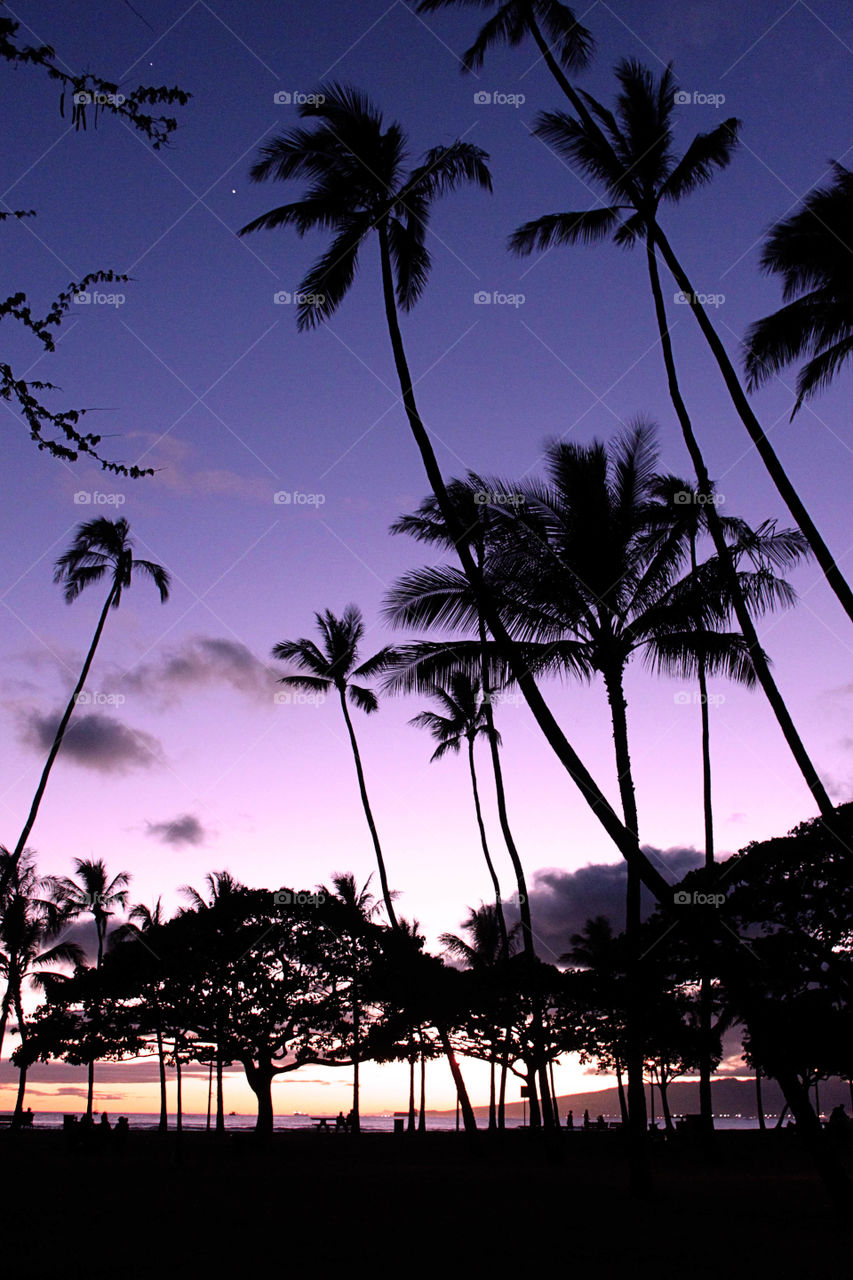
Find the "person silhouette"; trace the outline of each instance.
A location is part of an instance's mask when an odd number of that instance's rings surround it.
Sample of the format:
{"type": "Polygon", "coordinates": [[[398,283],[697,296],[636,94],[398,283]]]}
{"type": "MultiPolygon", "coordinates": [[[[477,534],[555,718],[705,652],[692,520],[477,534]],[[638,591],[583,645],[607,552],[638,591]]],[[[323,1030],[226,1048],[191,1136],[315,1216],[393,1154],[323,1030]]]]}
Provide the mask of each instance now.
{"type": "Polygon", "coordinates": [[[345,1131],[347,1127],[347,1121],[342,1111],[340,1111],[335,1120],[335,1127],[336,1131],[340,1131],[342,1129],[345,1131]]]}
{"type": "Polygon", "coordinates": [[[585,1130],[591,1127],[590,1117],[588,1109],[585,1109],[584,1114],[583,1126],[585,1130]]]}
{"type": "Polygon", "coordinates": [[[573,1112],[571,1109],[566,1116],[566,1125],[567,1129],[574,1129],[574,1123],[573,1112]]]}

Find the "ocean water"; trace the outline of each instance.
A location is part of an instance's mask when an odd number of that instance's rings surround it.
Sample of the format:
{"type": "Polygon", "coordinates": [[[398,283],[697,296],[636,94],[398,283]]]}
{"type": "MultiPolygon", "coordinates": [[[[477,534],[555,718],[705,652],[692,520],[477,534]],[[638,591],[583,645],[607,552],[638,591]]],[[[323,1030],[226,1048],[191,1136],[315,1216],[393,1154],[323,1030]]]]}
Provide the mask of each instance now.
{"type": "MultiPolygon", "coordinates": [[[[315,1123],[310,1116],[301,1114],[276,1115],[274,1125],[275,1131],[314,1130],[315,1123]]],[[[113,1125],[119,1114],[126,1114],[131,1130],[156,1130],[159,1118],[157,1114],[108,1112],[109,1120],[113,1125]]],[[[361,1116],[361,1132],[394,1132],[394,1113],[361,1116]]],[[[720,1115],[715,1118],[715,1127],[720,1130],[737,1129],[758,1129],[758,1119],[753,1116],[720,1115]]],[[[428,1113],[426,1119],[427,1131],[453,1131],[456,1127],[455,1115],[446,1113],[432,1115],[428,1113]]],[[[255,1116],[250,1114],[228,1115],[225,1121],[226,1132],[251,1131],[255,1126],[255,1116]]],[[[63,1126],[63,1112],[35,1112],[33,1125],[40,1129],[57,1129],[63,1126]]],[[[187,1131],[205,1131],[207,1123],[206,1115],[185,1114],[183,1118],[183,1128],[187,1131]]],[[[512,1118],[506,1122],[509,1129],[522,1127],[520,1120],[512,1118]]],[[[614,1115],[605,1115],[606,1122],[616,1123],[619,1117],[614,1115]]],[[[477,1120],[481,1128],[486,1128],[486,1119],[482,1117],[477,1120]]],[[[772,1128],[776,1117],[767,1117],[768,1128],[772,1128]]],[[[170,1128],[174,1128],[174,1117],[169,1115],[170,1128]]],[[[333,1128],[333,1117],[328,1117],[333,1128]]]]}

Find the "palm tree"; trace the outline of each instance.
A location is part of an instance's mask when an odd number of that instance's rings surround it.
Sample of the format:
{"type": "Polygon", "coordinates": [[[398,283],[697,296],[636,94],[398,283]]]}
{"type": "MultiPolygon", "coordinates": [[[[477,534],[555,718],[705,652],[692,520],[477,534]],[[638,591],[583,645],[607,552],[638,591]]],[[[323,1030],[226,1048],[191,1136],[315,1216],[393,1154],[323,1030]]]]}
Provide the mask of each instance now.
{"type": "MultiPolygon", "coordinates": [[[[69,919],[87,913],[93,916],[97,937],[96,971],[101,969],[108,923],[116,907],[127,908],[129,897],[128,887],[132,876],[126,871],[119,872],[110,881],[103,859],[93,860],[74,859],[76,879],[69,877],[46,877],[45,882],[49,887],[54,900],[69,919]]],[[[88,1067],[87,1115],[92,1116],[94,1084],[94,1057],[88,1067]]]]}
{"type": "Polygon", "coordinates": [[[351,994],[352,1016],[353,1102],[351,1112],[351,1132],[357,1135],[360,1131],[360,1099],[361,1019],[360,970],[365,958],[360,952],[358,941],[366,926],[379,910],[379,906],[369,888],[372,873],[360,891],[353,873],[337,873],[331,877],[335,892],[331,892],[323,885],[319,891],[328,898],[334,898],[344,911],[348,930],[353,942],[351,955],[352,963],[352,990],[351,994]]]}
{"type": "Polygon", "coordinates": [[[337,689],[353,754],[361,798],[377,861],[383,898],[390,923],[396,929],[397,923],[378,834],[368,799],[361,758],[347,702],[369,714],[378,710],[378,699],[371,689],[352,682],[352,678],[368,679],[382,672],[394,658],[396,652],[387,646],[356,667],[359,646],[364,634],[364,624],[359,608],[349,604],[339,619],[328,610],[314,615],[322,638],[322,649],[311,639],[278,642],[271,652],[275,658],[293,662],[305,674],[291,674],[281,677],[279,682],[285,686],[317,694],[337,689]]]}
{"type": "Polygon", "coordinates": [[[468,72],[481,68],[488,49],[500,45],[519,46],[528,35],[533,39],[551,74],[569,96],[578,97],[562,70],[582,70],[589,62],[594,50],[594,41],[590,32],[577,20],[573,11],[556,0],[421,0],[417,13],[428,13],[451,7],[493,8],[497,11],[482,27],[475,42],[462,56],[462,70],[468,72]]]}
{"type": "Polygon", "coordinates": [[[507,951],[508,941],[499,881],[489,850],[481,808],[474,756],[474,745],[477,737],[488,733],[484,705],[479,681],[473,680],[462,670],[450,677],[449,688],[435,687],[431,695],[446,714],[442,714],[429,710],[423,711],[409,721],[413,726],[426,729],[438,744],[430,759],[433,763],[449,753],[458,754],[464,740],[467,744],[469,766],[476,818],[483,853],[495,893],[495,913],[505,952],[507,951]]]}
{"type": "Polygon", "coordinates": [[[300,128],[265,145],[249,176],[255,181],[306,176],[312,183],[304,199],[269,211],[244,227],[240,234],[292,224],[300,235],[314,228],[330,229],[336,234],[331,246],[313,266],[301,284],[302,299],[297,312],[298,328],[307,329],[334,314],[353,282],[362,242],[374,229],[378,234],[385,313],[404,409],[432,488],[467,578],[480,603],[493,638],[501,648],[543,734],[625,859],[638,865],[643,881],[660,901],[668,900],[666,881],[641,851],[635,837],[627,830],[561,730],[484,591],[482,581],[451,502],[426,428],[418,410],[399,323],[398,306],[408,312],[423,292],[431,263],[424,241],[431,200],[469,180],[489,190],[492,184],[483,151],[461,141],[429,151],[422,164],[404,176],[405,134],[396,122],[383,132],[382,115],[363,93],[334,84],[322,86],[314,101],[299,107],[302,117],[317,117],[320,123],[313,132],[300,128]]]}
{"type": "Polygon", "coordinates": [[[853,172],[838,163],[832,163],[834,179],[829,186],[811,191],[795,214],[777,223],[770,231],[759,263],[764,272],[782,277],[786,306],[752,324],[747,335],[745,365],[750,391],[755,389],[793,361],[808,357],[797,379],[797,398],[792,419],[805,401],[828,386],[837,371],[853,354],[853,172]]]}
{"type": "Polygon", "coordinates": [[[511,249],[523,254],[557,244],[592,243],[610,234],[620,246],[644,242],[658,328],[666,333],[665,357],[670,389],[703,493],[708,473],[692,431],[676,401],[668,350],[671,346],[660,284],[657,255],[662,257],[701,328],[738,414],[780,494],[803,533],[840,603],[853,622],[853,591],[842,574],[752,410],[721,340],[657,219],[661,203],[676,203],[710,180],[716,170],[726,168],[733,156],[740,122],[732,117],[707,134],[697,134],[680,159],[672,153],[676,83],[670,67],[658,78],[635,60],[623,60],[615,71],[621,88],[614,113],[584,92],[572,102],[581,119],[576,120],[563,111],[541,113],[533,131],[564,158],[604,186],[612,203],[589,211],[548,215],[523,225],[510,238],[511,249]]]}
{"type": "MultiPolygon", "coordinates": [[[[0,1009],[0,1054],[2,1049],[9,1012],[14,1009],[22,1042],[27,1038],[21,999],[23,985],[28,980],[39,986],[44,973],[44,968],[64,963],[75,965],[83,961],[83,951],[77,944],[69,942],[53,943],[67,923],[69,915],[43,894],[51,888],[49,882],[38,876],[33,856],[28,853],[9,868],[6,891],[0,909],[0,975],[5,979],[6,987],[0,1009]]],[[[0,859],[5,864],[12,859],[7,850],[1,850],[0,859]]],[[[23,1094],[21,1090],[16,1111],[20,1110],[23,1094]]]]}
{"type": "MultiPolygon", "coordinates": [[[[179,891],[189,902],[189,908],[181,908],[179,914],[213,911],[226,907],[242,889],[240,882],[227,870],[207,873],[205,880],[209,895],[207,899],[190,885],[182,885],[179,891]]],[[[223,1047],[224,1029],[227,1012],[223,1007],[221,990],[217,982],[213,993],[216,1042],[215,1048],[217,1109],[215,1128],[216,1135],[221,1138],[225,1134],[224,1091],[224,1064],[223,1047]]],[[[178,1076],[180,1072],[179,1044],[177,1034],[173,1056],[178,1076]]],[[[211,958],[214,966],[218,964],[219,957],[215,955],[211,958]]]]}
{"type": "MultiPolygon", "coordinates": [[[[499,822],[515,875],[525,955],[531,963],[535,957],[529,897],[524,870],[509,823],[499,748],[499,736],[495,730],[486,620],[482,607],[475,597],[478,635],[482,651],[480,672],[486,733],[490,748],[499,822]]],[[[485,481],[470,471],[465,480],[454,479],[447,486],[448,497],[458,511],[459,523],[468,538],[478,573],[483,575],[489,543],[492,507],[481,500],[486,488],[485,481]]],[[[401,517],[391,525],[391,533],[406,533],[422,542],[454,548],[453,535],[446,525],[435,496],[431,495],[423,500],[415,512],[401,517]]],[[[403,647],[400,651],[403,666],[392,668],[393,674],[385,686],[400,692],[429,691],[432,683],[417,655],[403,647]]],[[[430,570],[424,572],[426,589],[430,587],[430,570]]],[[[456,575],[458,584],[464,588],[465,577],[456,575]]]]}
{"type": "MultiPolygon", "coordinates": [[[[714,501],[713,486],[678,384],[657,261],[658,248],[672,270],[672,254],[657,221],[658,207],[664,201],[676,202],[729,163],[736,141],[737,120],[727,121],[708,134],[697,136],[677,163],[671,154],[675,82],[669,67],[658,80],[637,62],[623,61],[616,70],[621,89],[614,114],[586,94],[582,95],[598,123],[579,123],[563,112],[542,113],[534,130],[566,158],[576,162],[603,185],[617,203],[588,212],[549,215],[520,227],[511,238],[511,247],[520,254],[555,244],[597,240],[610,233],[621,246],[643,240],[670,394],[696,472],[699,494],[708,507],[708,524],[722,568],[727,577],[737,620],[748,645],[753,667],[795,760],[826,822],[833,823],[833,806],[775,682],[741,591],[714,501]]],[[[800,509],[790,508],[826,573],[827,566],[800,509]]],[[[693,289],[683,272],[675,277],[685,293],[693,289]]],[[[753,416],[761,440],[771,449],[753,416]]],[[[850,614],[853,621],[853,592],[850,614]]]]}
{"type": "Polygon", "coordinates": [[[123,591],[130,587],[134,574],[140,573],[153,581],[164,604],[168,598],[170,581],[168,572],[161,566],[151,561],[134,557],[128,522],[122,518],[114,521],[101,517],[78,526],[73,544],[56,562],[54,583],[64,583],[64,600],[70,604],[89,586],[107,576],[110,583],[108,594],[100,614],[93,638],[79,677],[59,724],[27,819],[12,856],[14,864],[21,857],[36,818],[52,767],[59,751],[70,719],[86,680],[110,610],[119,608],[123,591]]]}
{"type": "MultiPolygon", "coordinates": [[[[158,1131],[162,1133],[168,1132],[168,1117],[166,1063],[166,1051],[163,1035],[164,1028],[161,1004],[158,993],[158,986],[156,978],[151,989],[155,1031],[158,1056],[160,1089],[160,1113],[158,1131]]],[[[135,937],[147,946],[146,937],[162,927],[165,921],[160,897],[151,909],[146,904],[134,904],[129,914],[129,922],[122,930],[123,937],[135,937]]]]}
{"type": "MultiPolygon", "coordinates": [[[[469,908],[469,915],[461,927],[470,936],[470,942],[452,933],[441,933],[439,940],[444,948],[454,959],[461,960],[467,968],[485,975],[496,972],[506,961],[514,949],[520,924],[514,925],[508,935],[496,903],[483,905],[477,909],[469,908]]],[[[499,1093],[496,1103],[496,1069],[500,1047],[500,1036],[496,1034],[490,1057],[490,1084],[489,1129],[504,1128],[505,1095],[508,1066],[507,1055],[509,1047],[508,1040],[502,1057],[499,1093]]]]}

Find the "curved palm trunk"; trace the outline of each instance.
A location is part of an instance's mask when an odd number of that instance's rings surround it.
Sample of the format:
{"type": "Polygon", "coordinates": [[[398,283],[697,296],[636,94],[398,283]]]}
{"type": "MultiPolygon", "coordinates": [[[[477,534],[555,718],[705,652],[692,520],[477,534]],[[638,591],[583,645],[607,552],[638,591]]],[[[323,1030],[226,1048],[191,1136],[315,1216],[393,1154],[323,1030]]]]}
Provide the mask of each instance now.
{"type": "Polygon", "coordinates": [[[478,1133],[476,1120],[458,1063],[447,1033],[443,1026],[437,1028],[444,1052],[448,1062],[457,1092],[458,1103],[462,1113],[463,1123],[466,1134],[471,1135],[478,1133]]]}
{"type": "MultiPolygon", "coordinates": [[[[647,1132],[646,1098],[644,1084],[644,1067],[640,970],[641,882],[636,870],[629,865],[626,901],[626,934],[628,969],[626,977],[626,1063],[628,1078],[628,1112],[633,1186],[636,1192],[642,1190],[647,1178],[645,1155],[647,1132]]],[[[621,666],[616,665],[603,673],[611,715],[619,785],[626,827],[638,837],[638,818],[628,742],[626,709],[621,666]]]]}
{"type": "Polygon", "coordinates": [[[785,703],[772,676],[738,582],[731,556],[714,503],[709,474],[679,387],[654,248],[654,239],[647,238],[647,262],[670,394],[695,471],[699,493],[707,499],[708,526],[732,597],[732,602],[739,626],[748,646],[755,671],[787,743],[827,825],[833,829],[834,807],[801,740],[785,703]]]}
{"type": "Polygon", "coordinates": [[[663,232],[656,225],[654,235],[666,264],[687,300],[719,368],[733,404],[754,445],[779,493],[808,542],[828,582],[849,618],[853,622],[853,591],[843,575],[774,451],[750,405],[722,342],[704,308],[698,300],[691,283],[663,232]]]}
{"type": "Polygon", "coordinates": [[[397,923],[389,888],[384,861],[378,836],[368,799],[360,755],[353,727],[346,703],[345,690],[339,689],[340,699],[354,757],[360,793],[377,860],[383,898],[392,928],[397,929],[397,923]]]}
{"type": "Polygon", "coordinates": [[[516,879],[524,953],[529,960],[535,959],[530,908],[525,875],[509,824],[508,819],[500,756],[491,702],[491,690],[488,685],[486,651],[487,639],[485,622],[482,611],[478,610],[479,637],[482,650],[481,675],[484,703],[484,712],[493,770],[497,805],[500,826],[516,879]]]}
{"type": "Polygon", "coordinates": [[[430,440],[417,409],[396,310],[391,262],[386,226],[381,222],[377,228],[379,235],[384,301],[389,334],[405,412],[443,518],[453,538],[462,566],[497,645],[506,658],[511,671],[548,743],[579,788],[605,830],[627,861],[638,866],[640,877],[657,899],[665,904],[670,900],[666,881],[640,850],[638,841],[625,827],[566,738],[548,707],[526,665],[516,654],[515,647],[498,613],[483,590],[482,580],[466,542],[466,534],[460,525],[446,489],[430,440]]]}
{"type": "Polygon", "coordinates": [[[12,856],[11,865],[7,870],[4,880],[8,878],[9,871],[18,863],[36,819],[48,779],[79,695],[85,683],[103,631],[109,610],[114,600],[116,589],[115,583],[108,594],[97,625],[93,639],[78,680],[59,725],[36,791],[30,811],[12,856]]]}
{"type": "Polygon", "coordinates": [[[501,939],[502,952],[505,957],[508,952],[508,940],[499,880],[490,855],[481,809],[474,758],[474,736],[468,735],[468,754],[474,803],[482,850],[494,888],[496,913],[501,939]]]}
{"type": "Polygon", "coordinates": [[[10,964],[10,971],[6,987],[0,1007],[0,1054],[2,1054],[2,1047],[4,1042],[9,1012],[12,1003],[14,987],[13,969],[10,964]]]}
{"type": "Polygon", "coordinates": [[[354,980],[353,987],[353,1049],[352,1053],[353,1065],[353,1098],[351,1116],[350,1132],[356,1134],[360,1133],[360,1082],[359,1078],[360,1066],[360,1002],[357,985],[354,980]]]}
{"type": "Polygon", "coordinates": [[[617,1081],[617,1090],[620,1108],[621,1123],[627,1128],[628,1124],[628,1109],[623,1080],[622,1063],[618,1054],[615,1059],[615,1070],[617,1081]]]}

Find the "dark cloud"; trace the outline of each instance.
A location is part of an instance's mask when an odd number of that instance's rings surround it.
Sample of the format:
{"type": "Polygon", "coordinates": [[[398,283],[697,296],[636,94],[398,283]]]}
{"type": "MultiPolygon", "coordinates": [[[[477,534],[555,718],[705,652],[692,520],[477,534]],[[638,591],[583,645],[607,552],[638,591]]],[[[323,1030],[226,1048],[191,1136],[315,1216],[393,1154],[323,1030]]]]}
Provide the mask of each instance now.
{"type": "MultiPolygon", "coordinates": [[[[603,914],[610,920],[616,933],[624,929],[627,864],[622,860],[613,864],[590,864],[575,871],[544,869],[534,873],[529,897],[537,951],[545,962],[554,963],[569,949],[571,935],[581,932],[587,920],[603,914]]],[[[692,848],[657,849],[643,845],[644,852],[669,883],[676,884],[689,871],[703,864],[704,854],[692,848]]],[[[656,907],[654,897],[643,886],[642,893],[643,918],[650,916],[656,907]]],[[[506,905],[507,920],[513,923],[518,919],[518,908],[510,901],[506,905]]]]}
{"type": "Polygon", "coordinates": [[[276,676],[242,643],[222,637],[208,636],[195,636],[151,663],[143,664],[126,674],[121,682],[122,688],[153,698],[166,705],[174,702],[186,694],[214,685],[226,685],[253,701],[271,701],[276,676]]]}
{"type": "Polygon", "coordinates": [[[146,820],[147,834],[163,843],[177,847],[184,845],[198,846],[204,842],[206,832],[198,818],[190,814],[183,814],[172,820],[153,823],[146,820]]]}
{"type": "MultiPolygon", "coordinates": [[[[83,713],[77,712],[65,733],[60,754],[60,759],[107,774],[119,774],[150,767],[161,762],[163,755],[162,746],[157,738],[111,717],[97,712],[83,713]]],[[[33,711],[22,717],[22,735],[26,743],[42,753],[47,753],[52,746],[60,716],[46,715],[33,711]]]]}

